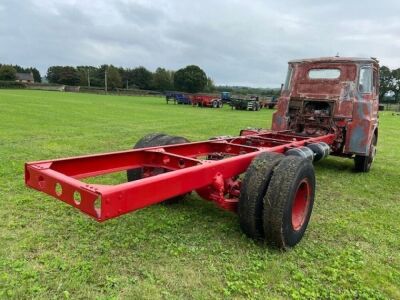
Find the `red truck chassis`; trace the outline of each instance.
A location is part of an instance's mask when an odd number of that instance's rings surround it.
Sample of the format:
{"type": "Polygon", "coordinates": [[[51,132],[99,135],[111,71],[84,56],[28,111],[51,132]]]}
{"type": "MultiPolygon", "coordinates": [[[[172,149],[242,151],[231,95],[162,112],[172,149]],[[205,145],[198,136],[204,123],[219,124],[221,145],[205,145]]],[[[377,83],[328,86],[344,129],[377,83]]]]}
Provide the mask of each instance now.
{"type": "Polygon", "coordinates": [[[50,195],[78,209],[99,221],[103,221],[162,201],[169,198],[196,190],[201,197],[213,201],[221,208],[232,211],[236,211],[240,189],[240,181],[236,177],[246,170],[253,159],[262,152],[273,152],[282,153],[290,149],[305,146],[311,143],[320,142],[331,144],[335,139],[334,133],[316,137],[306,137],[293,134],[287,131],[280,132],[244,130],[240,136],[206,141],[155,147],[53,160],[25,163],[25,181],[26,185],[50,195]],[[83,179],[143,167],[144,175],[142,179],[115,185],[91,184],[80,181],[83,179]],[[167,171],[163,173],[155,175],[151,172],[161,168],[167,171]],[[217,156],[223,158],[217,160],[208,158],[217,156]]]}
{"type": "MultiPolygon", "coordinates": [[[[158,133],[145,136],[136,143],[134,150],[54,160],[27,163],[25,167],[25,181],[28,186],[46,193],[79,209],[99,221],[103,221],[160,202],[167,204],[179,201],[184,195],[193,191],[206,200],[212,201],[223,209],[237,212],[241,228],[247,236],[256,240],[264,240],[271,245],[284,249],[296,245],[302,238],[309,222],[315,197],[315,174],[311,161],[319,161],[329,154],[354,158],[355,171],[368,172],[375,158],[378,136],[379,63],[376,59],[334,57],[289,61],[287,80],[283,86],[276,111],[273,116],[272,131],[257,129],[242,130],[239,137],[219,137],[207,141],[190,143],[185,138],[158,133]],[[127,170],[128,182],[115,185],[93,184],[88,178],[127,170]]],[[[210,96],[196,95],[197,104],[219,106],[210,96]]]]}

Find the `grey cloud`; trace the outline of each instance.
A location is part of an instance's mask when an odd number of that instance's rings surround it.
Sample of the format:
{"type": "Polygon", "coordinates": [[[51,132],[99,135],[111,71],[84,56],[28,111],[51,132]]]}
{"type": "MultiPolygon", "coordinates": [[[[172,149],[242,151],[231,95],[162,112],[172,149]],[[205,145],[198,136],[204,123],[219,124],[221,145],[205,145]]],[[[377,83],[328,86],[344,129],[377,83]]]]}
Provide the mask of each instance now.
{"type": "Polygon", "coordinates": [[[156,1],[136,0],[82,1],[72,0],[31,0],[21,1],[3,0],[0,4],[0,62],[38,67],[43,74],[49,65],[98,65],[106,63],[127,67],[142,65],[153,70],[158,66],[175,69],[191,64],[198,64],[219,84],[231,84],[257,86],[278,86],[284,77],[287,61],[294,58],[335,55],[338,51],[342,56],[374,56],[390,67],[400,67],[400,45],[399,41],[400,23],[397,13],[400,9],[400,3],[394,0],[372,1],[316,1],[312,0],[296,1],[286,0],[280,1],[244,0],[196,1],[160,0],[156,1]]]}

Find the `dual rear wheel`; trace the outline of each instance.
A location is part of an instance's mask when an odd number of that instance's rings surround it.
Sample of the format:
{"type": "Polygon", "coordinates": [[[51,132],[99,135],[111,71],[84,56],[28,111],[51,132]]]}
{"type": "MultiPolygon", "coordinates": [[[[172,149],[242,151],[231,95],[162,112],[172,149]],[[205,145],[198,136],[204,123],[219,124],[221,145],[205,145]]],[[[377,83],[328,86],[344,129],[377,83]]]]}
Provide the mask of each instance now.
{"type": "Polygon", "coordinates": [[[303,237],[309,221],[313,207],[315,192],[315,178],[314,169],[310,161],[294,156],[284,156],[280,154],[267,152],[261,154],[255,158],[248,168],[242,183],[238,210],[240,225],[245,234],[253,239],[266,241],[269,245],[283,249],[295,246],[303,237]]]}

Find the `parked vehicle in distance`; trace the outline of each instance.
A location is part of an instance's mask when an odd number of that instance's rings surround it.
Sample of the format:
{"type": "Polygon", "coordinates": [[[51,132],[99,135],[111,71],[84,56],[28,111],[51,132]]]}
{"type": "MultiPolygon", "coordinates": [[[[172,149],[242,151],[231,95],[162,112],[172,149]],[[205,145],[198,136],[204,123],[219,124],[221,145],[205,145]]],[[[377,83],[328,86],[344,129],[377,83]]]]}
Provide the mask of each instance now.
{"type": "Polygon", "coordinates": [[[261,109],[261,105],[258,96],[249,96],[251,97],[231,98],[229,105],[230,105],[232,109],[241,110],[255,111],[259,111],[261,109]]]}
{"type": "Polygon", "coordinates": [[[222,100],[215,95],[201,94],[193,94],[191,97],[193,106],[204,107],[221,108],[223,107],[223,103],[222,100]]]}
{"type": "Polygon", "coordinates": [[[278,102],[278,97],[274,96],[269,96],[271,97],[262,97],[259,99],[261,108],[266,108],[271,109],[275,108],[275,107],[278,102]]]}
{"type": "Polygon", "coordinates": [[[223,103],[229,103],[231,100],[231,93],[229,92],[221,92],[220,99],[221,99],[223,103]]]}
{"type": "Polygon", "coordinates": [[[166,102],[168,105],[169,101],[173,101],[175,105],[176,104],[184,104],[189,105],[187,104],[192,104],[192,102],[190,94],[185,93],[181,92],[172,91],[168,91],[165,93],[166,97],[166,102]]]}

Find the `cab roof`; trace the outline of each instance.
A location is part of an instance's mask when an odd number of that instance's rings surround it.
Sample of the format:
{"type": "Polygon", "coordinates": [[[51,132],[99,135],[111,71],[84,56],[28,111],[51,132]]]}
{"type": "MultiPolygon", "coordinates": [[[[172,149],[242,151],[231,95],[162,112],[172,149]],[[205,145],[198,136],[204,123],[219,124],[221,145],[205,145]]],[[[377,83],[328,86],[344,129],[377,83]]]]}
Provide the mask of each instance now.
{"type": "Polygon", "coordinates": [[[342,63],[350,62],[357,63],[371,63],[378,64],[378,60],[375,58],[369,58],[349,57],[342,57],[337,56],[333,57],[326,57],[314,58],[298,59],[289,61],[289,63],[331,63],[329,62],[342,63]]]}

